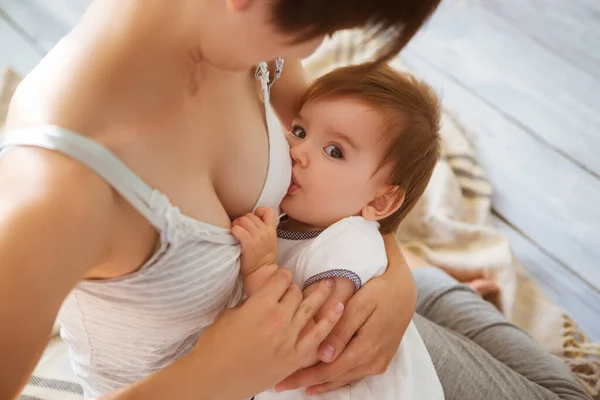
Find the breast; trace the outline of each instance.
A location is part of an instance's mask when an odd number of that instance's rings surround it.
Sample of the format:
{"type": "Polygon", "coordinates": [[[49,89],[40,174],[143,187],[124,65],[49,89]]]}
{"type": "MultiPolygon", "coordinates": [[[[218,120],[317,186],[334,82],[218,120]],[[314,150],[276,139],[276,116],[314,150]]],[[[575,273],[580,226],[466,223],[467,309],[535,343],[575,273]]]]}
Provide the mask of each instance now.
{"type": "Polygon", "coordinates": [[[292,165],[289,145],[285,137],[285,132],[274,111],[270,105],[267,105],[266,112],[267,126],[269,130],[269,163],[266,180],[261,194],[255,206],[256,207],[270,207],[278,210],[279,205],[286,194],[291,181],[292,165]]]}

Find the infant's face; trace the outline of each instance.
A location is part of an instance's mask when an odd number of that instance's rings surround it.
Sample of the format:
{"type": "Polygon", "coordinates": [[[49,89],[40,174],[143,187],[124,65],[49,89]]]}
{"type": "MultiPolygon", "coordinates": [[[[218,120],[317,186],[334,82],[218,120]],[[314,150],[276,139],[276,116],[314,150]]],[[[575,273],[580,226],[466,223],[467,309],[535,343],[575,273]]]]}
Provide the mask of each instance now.
{"type": "Polygon", "coordinates": [[[386,152],[385,127],[385,114],[367,103],[351,98],[317,99],[305,105],[295,120],[288,136],[293,164],[293,176],[290,188],[281,205],[282,210],[292,218],[315,227],[324,228],[347,216],[360,215],[362,210],[375,196],[378,190],[385,184],[390,172],[389,167],[379,168],[386,152]]]}

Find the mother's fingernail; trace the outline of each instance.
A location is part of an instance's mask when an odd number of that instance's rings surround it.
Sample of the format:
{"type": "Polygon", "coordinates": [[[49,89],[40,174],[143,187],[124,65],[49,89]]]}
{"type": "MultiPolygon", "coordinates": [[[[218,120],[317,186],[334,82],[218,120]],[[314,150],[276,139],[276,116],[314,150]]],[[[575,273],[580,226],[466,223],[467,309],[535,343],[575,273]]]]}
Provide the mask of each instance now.
{"type": "Polygon", "coordinates": [[[325,361],[329,361],[333,358],[335,351],[334,347],[330,345],[328,345],[323,349],[322,354],[322,356],[324,360],[325,361]]]}
{"type": "Polygon", "coordinates": [[[344,305],[342,303],[338,303],[335,307],[334,311],[335,311],[336,314],[341,315],[344,309],[344,305]]]}
{"type": "Polygon", "coordinates": [[[333,279],[325,279],[325,284],[328,288],[332,288],[334,286],[334,282],[333,279]]]}

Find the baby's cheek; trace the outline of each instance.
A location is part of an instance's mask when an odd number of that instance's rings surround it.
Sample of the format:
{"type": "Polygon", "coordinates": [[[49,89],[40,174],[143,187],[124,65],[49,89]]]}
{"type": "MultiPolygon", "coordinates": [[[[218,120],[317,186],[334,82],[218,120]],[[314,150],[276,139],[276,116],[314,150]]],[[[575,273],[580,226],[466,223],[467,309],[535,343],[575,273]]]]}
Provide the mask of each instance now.
{"type": "Polygon", "coordinates": [[[335,205],[343,196],[343,189],[334,183],[330,182],[321,186],[315,192],[311,193],[314,194],[311,199],[311,201],[316,201],[328,206],[335,205]]]}
{"type": "Polygon", "coordinates": [[[321,214],[328,219],[337,219],[341,217],[343,218],[352,214],[351,209],[351,204],[354,203],[353,199],[353,195],[348,189],[338,188],[335,190],[331,190],[324,192],[322,197],[319,199],[321,214]]]}

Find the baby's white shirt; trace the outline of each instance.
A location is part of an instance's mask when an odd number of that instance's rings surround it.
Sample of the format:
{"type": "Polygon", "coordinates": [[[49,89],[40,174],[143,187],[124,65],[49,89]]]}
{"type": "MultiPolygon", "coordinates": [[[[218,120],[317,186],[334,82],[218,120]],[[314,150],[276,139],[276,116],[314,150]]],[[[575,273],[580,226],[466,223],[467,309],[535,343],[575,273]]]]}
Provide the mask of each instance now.
{"type": "Polygon", "coordinates": [[[334,224],[322,231],[298,232],[291,232],[278,229],[278,242],[279,248],[277,265],[293,271],[294,283],[303,288],[322,279],[330,277],[344,277],[353,281],[357,290],[370,279],[384,273],[387,266],[387,258],[383,238],[379,231],[379,224],[374,221],[369,221],[361,217],[348,217],[334,224]]]}
{"type": "MultiPolygon", "coordinates": [[[[343,277],[353,280],[357,290],[372,278],[383,274],[388,266],[384,242],[377,222],[365,220],[361,217],[348,217],[332,225],[323,231],[303,232],[291,232],[279,229],[278,234],[279,253],[276,265],[292,270],[294,283],[303,288],[322,279],[330,277],[343,277]]],[[[414,324],[411,322],[395,355],[387,371],[383,375],[370,377],[325,394],[309,396],[302,389],[278,393],[273,390],[266,391],[256,396],[254,400],[348,400],[352,399],[369,400],[443,400],[444,396],[441,385],[428,352],[414,324]]]]}

